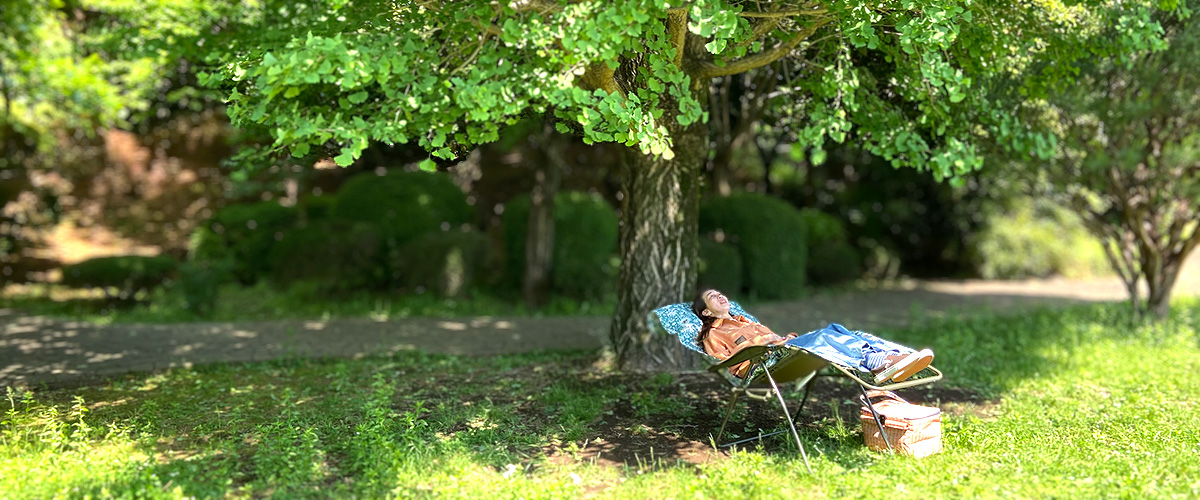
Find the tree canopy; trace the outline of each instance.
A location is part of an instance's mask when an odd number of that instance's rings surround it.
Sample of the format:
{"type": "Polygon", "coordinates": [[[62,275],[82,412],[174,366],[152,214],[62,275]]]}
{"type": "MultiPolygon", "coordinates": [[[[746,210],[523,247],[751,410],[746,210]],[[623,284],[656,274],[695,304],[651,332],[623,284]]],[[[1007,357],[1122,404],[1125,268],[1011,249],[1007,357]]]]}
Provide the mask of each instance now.
{"type": "Polygon", "coordinates": [[[787,2],[633,0],[626,2],[528,0],[502,3],[481,0],[433,1],[326,0],[301,2],[265,1],[221,29],[225,38],[209,61],[217,64],[201,80],[228,89],[231,119],[270,130],[278,147],[299,156],[332,150],[339,165],[351,164],[371,142],[420,144],[435,158],[452,161],[478,144],[496,140],[502,127],[528,116],[547,115],[588,142],[620,142],[640,152],[627,161],[621,228],[622,267],[611,337],[624,367],[682,366],[680,347],[648,334],[642,317],[652,308],[694,294],[696,268],[698,173],[708,151],[707,131],[695,125],[708,119],[710,80],[779,63],[781,84],[771,104],[794,130],[795,147],[810,149],[818,159],[825,143],[849,140],[898,167],[914,167],[951,180],[982,165],[981,140],[1013,152],[1047,158],[1055,152],[1055,137],[1024,122],[1020,104],[1072,84],[1081,60],[1098,57],[1119,60],[1162,46],[1162,30],[1152,17],[1155,10],[1179,8],[1168,2],[1051,1],[1019,3],[979,0],[851,0],[787,2]]]}
{"type": "Polygon", "coordinates": [[[208,82],[229,81],[231,114],[235,121],[260,123],[276,131],[277,144],[304,156],[312,145],[340,145],[339,165],[351,162],[373,140],[396,144],[415,140],[437,157],[451,159],[475,145],[496,140],[501,127],[527,115],[550,112],[589,141],[617,141],[669,159],[675,155],[668,127],[674,122],[684,126],[706,119],[705,105],[694,93],[713,77],[742,73],[796,52],[795,70],[806,74],[790,90],[790,103],[808,121],[798,139],[818,148],[827,139],[841,142],[856,125],[864,142],[901,165],[926,166],[945,178],[978,165],[978,157],[966,142],[947,136],[948,126],[933,128],[942,141],[928,140],[918,131],[922,122],[952,122],[953,104],[964,99],[972,81],[948,56],[962,21],[973,18],[967,3],[944,0],[897,2],[893,5],[858,2],[791,4],[775,2],[762,5],[739,2],[699,1],[680,6],[662,0],[621,2],[366,2],[336,1],[263,5],[260,30],[247,26],[243,33],[271,33],[260,39],[248,39],[220,60],[224,63],[208,82]],[[890,78],[880,78],[863,66],[856,51],[870,51],[873,60],[892,66],[890,78]],[[901,104],[911,102],[923,118],[914,120],[901,104]],[[688,36],[705,41],[698,45],[684,43],[688,36]]]}
{"type": "MultiPolygon", "coordinates": [[[[1084,218],[1092,232],[1104,240],[1110,262],[1128,288],[1136,314],[1151,312],[1161,318],[1168,314],[1171,290],[1186,258],[1200,242],[1200,74],[1200,19],[1165,13],[1156,17],[1164,30],[1165,48],[1124,59],[1096,59],[1080,65],[1078,84],[1052,91],[1045,101],[1028,102],[1022,107],[1030,122],[1047,128],[1059,138],[1060,149],[1050,162],[1033,162],[1034,176],[1043,180],[1042,187],[1070,203],[1084,218]],[[1140,302],[1139,283],[1145,283],[1147,302],[1140,302]]],[[[1106,27],[1103,31],[1117,37],[1115,27],[1106,27]]]]}
{"type": "MultiPolygon", "coordinates": [[[[849,141],[896,166],[916,168],[952,182],[983,164],[983,146],[1000,148],[1012,155],[1049,159],[1058,151],[1058,136],[1022,111],[1077,83],[1082,65],[1095,58],[1126,66],[1138,57],[1166,47],[1157,12],[1188,10],[1177,1],[834,0],[788,1],[696,0],[633,0],[621,2],[553,0],[337,0],[189,2],[168,0],[65,0],[57,5],[26,1],[0,11],[6,25],[30,28],[5,31],[0,62],[30,69],[25,75],[4,78],[5,107],[64,98],[87,103],[109,122],[139,110],[161,84],[151,69],[182,63],[185,81],[194,70],[201,84],[223,91],[233,124],[271,134],[274,149],[299,157],[331,155],[340,166],[354,162],[373,141],[389,144],[416,143],[431,153],[423,168],[462,157],[476,145],[498,140],[501,129],[527,117],[544,117],[589,142],[612,142],[628,145],[621,216],[621,274],[612,336],[620,358],[639,357],[638,367],[677,364],[682,349],[651,339],[642,320],[651,308],[693,294],[696,271],[698,174],[710,151],[707,131],[713,79],[772,67],[774,90],[762,111],[788,130],[787,140],[819,160],[827,143],[849,141]],[[75,21],[89,27],[81,37],[52,45],[55,50],[27,50],[30,36],[59,37],[54,27],[75,21]],[[65,53],[61,71],[40,63],[65,53]],[[64,85],[28,84],[38,77],[48,83],[65,76],[64,85]],[[91,94],[71,90],[94,79],[91,94]],[[106,91],[119,82],[129,89],[106,91]]],[[[72,116],[86,116],[85,108],[58,107],[72,116]]]]}

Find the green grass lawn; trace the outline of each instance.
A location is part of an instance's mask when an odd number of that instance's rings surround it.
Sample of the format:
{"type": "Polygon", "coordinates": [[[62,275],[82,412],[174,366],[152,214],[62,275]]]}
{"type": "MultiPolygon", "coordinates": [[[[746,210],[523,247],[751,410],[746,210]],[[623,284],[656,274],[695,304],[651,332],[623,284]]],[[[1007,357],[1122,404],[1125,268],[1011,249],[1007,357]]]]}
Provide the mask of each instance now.
{"type": "MultiPolygon", "coordinates": [[[[6,498],[138,497],[414,498],[894,498],[1197,498],[1200,490],[1200,302],[1177,301],[1173,318],[1163,325],[1130,327],[1124,305],[1097,305],[1012,316],[930,321],[906,330],[875,332],[907,344],[933,347],[945,379],[929,389],[911,389],[905,396],[945,409],[945,452],[919,460],[868,451],[862,446],[853,387],[837,379],[821,379],[801,428],[815,473],[809,476],[795,446],[781,436],[732,453],[712,450],[708,436],[721,422],[724,385],[708,374],[634,376],[611,372],[596,352],[545,353],[479,359],[415,354],[360,360],[301,360],[214,366],[126,377],[101,386],[41,391],[9,391],[0,427],[0,490],[6,498]]],[[[745,435],[781,424],[764,404],[740,408],[735,432],[745,435]]]]}
{"type": "Polygon", "coordinates": [[[0,290],[0,308],[13,308],[32,314],[104,324],[141,323],[170,323],[204,321],[251,321],[297,319],[370,318],[381,320],[415,317],[510,316],[610,315],[615,303],[615,296],[595,301],[582,301],[556,296],[536,312],[528,310],[518,297],[478,290],[467,300],[438,298],[432,294],[358,293],[333,296],[312,287],[300,285],[284,291],[262,283],[252,286],[222,285],[211,316],[201,317],[186,310],[182,296],[166,288],[142,295],[139,301],[122,303],[105,299],[100,291],[73,289],[58,285],[33,285],[13,286],[0,290]]]}

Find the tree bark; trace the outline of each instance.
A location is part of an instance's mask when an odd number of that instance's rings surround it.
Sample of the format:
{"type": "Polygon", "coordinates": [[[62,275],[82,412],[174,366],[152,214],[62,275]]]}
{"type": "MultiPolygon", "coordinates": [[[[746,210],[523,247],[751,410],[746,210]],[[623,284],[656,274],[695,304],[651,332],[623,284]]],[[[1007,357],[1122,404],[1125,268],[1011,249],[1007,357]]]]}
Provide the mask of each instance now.
{"type": "Polygon", "coordinates": [[[1165,319],[1169,316],[1170,308],[1170,298],[1180,270],[1176,267],[1172,269],[1165,269],[1155,282],[1148,282],[1148,287],[1149,291],[1146,303],[1146,307],[1156,320],[1161,320],[1165,319]]]}
{"type": "Polygon", "coordinates": [[[555,210],[555,197],[560,187],[563,165],[562,147],[564,146],[562,138],[558,137],[550,120],[546,120],[541,143],[544,154],[534,165],[534,185],[530,194],[530,205],[525,245],[525,266],[522,284],[523,297],[527,306],[532,309],[540,308],[546,302],[550,286],[555,238],[554,216],[555,210]]]}
{"type": "Polygon", "coordinates": [[[630,150],[626,157],[623,175],[620,241],[621,266],[619,276],[617,304],[610,331],[610,339],[615,351],[619,368],[624,371],[683,371],[699,368],[698,358],[680,344],[676,337],[653,332],[648,326],[647,317],[653,309],[667,304],[689,301],[693,298],[697,269],[699,175],[706,159],[707,145],[706,125],[701,123],[685,128],[673,123],[675,128],[671,133],[675,158],[668,160],[630,150]]]}

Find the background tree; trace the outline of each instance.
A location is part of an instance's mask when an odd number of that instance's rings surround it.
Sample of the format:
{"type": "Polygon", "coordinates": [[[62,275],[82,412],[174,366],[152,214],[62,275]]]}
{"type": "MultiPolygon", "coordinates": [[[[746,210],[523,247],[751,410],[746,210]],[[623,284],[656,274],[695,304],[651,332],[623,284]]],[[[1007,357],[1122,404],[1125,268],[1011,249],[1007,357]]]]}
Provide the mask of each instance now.
{"type": "Polygon", "coordinates": [[[22,250],[40,245],[40,226],[53,221],[58,213],[57,196],[66,194],[61,166],[78,153],[79,148],[67,147],[70,143],[94,140],[98,129],[121,122],[130,115],[146,108],[147,89],[155,78],[152,64],[144,60],[112,61],[93,51],[82,28],[87,15],[81,6],[58,0],[46,1],[16,0],[0,4],[0,266],[5,280],[26,278],[12,275],[22,260],[29,260],[22,250]]]}
{"type": "MultiPolygon", "coordinates": [[[[1027,111],[1042,115],[1061,141],[1061,152],[1049,163],[1034,162],[1045,189],[1067,200],[1083,217],[1090,230],[1103,240],[1109,261],[1128,289],[1136,314],[1148,312],[1161,319],[1169,314],[1171,291],[1186,259],[1200,241],[1200,101],[1200,19],[1172,14],[1159,15],[1168,45],[1164,50],[1139,54],[1130,60],[1098,59],[1082,65],[1077,85],[1052,93],[1046,105],[1030,104],[1027,111]],[[1144,282],[1145,302],[1139,295],[1139,284],[1144,282]]],[[[1105,30],[1107,36],[1120,36],[1112,26],[1105,30]]]]}
{"type": "MultiPolygon", "coordinates": [[[[205,81],[229,88],[230,116],[237,123],[262,127],[276,136],[275,146],[300,156],[336,149],[338,164],[349,165],[373,140],[389,143],[415,141],[441,160],[452,160],[479,144],[497,140],[499,128],[527,115],[553,114],[560,130],[572,130],[588,142],[609,141],[628,144],[621,213],[618,300],[610,334],[620,365],[630,370],[690,367],[694,361],[673,339],[650,334],[645,317],[652,308],[692,296],[696,272],[698,176],[708,154],[706,120],[711,80],[763,67],[789,56],[800,79],[786,104],[803,124],[796,133],[799,145],[820,151],[825,141],[843,142],[851,132],[862,147],[900,167],[926,169],[942,180],[977,168],[982,162],[970,140],[987,134],[1040,151],[1050,146],[1029,137],[1016,119],[972,85],[997,71],[1011,71],[1037,45],[1053,37],[1074,43],[1092,32],[1071,30],[1073,20],[1044,15],[1065,6],[1057,3],[1005,7],[1011,18],[984,20],[992,6],[951,0],[851,1],[794,3],[699,0],[680,6],[661,0],[568,3],[534,0],[499,4],[485,1],[415,2],[330,0],[307,2],[263,2],[240,20],[221,28],[230,37],[218,46],[213,60],[220,65],[205,81]],[[960,41],[964,24],[973,35],[960,41]]],[[[1152,25],[1123,24],[1138,37],[1111,41],[1105,51],[1147,44],[1152,25]]],[[[1072,71],[1051,67],[1031,88],[1072,71]]],[[[1089,54],[1081,50],[1068,53],[1063,62],[1089,54]]],[[[1099,1],[1071,7],[1087,11],[1099,1]]]]}

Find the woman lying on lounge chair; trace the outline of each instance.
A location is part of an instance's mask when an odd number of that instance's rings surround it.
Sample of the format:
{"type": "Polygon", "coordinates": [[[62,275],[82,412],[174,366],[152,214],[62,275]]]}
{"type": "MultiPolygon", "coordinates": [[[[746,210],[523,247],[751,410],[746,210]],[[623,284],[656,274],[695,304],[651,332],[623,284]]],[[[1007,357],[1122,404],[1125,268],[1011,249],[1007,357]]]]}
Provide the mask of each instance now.
{"type": "MultiPolygon", "coordinates": [[[[860,370],[874,373],[877,383],[906,380],[932,363],[934,353],[928,349],[916,351],[863,332],[852,332],[836,324],[802,335],[792,333],[781,337],[764,325],[752,321],[743,316],[731,316],[729,300],[717,290],[706,290],[700,294],[692,304],[692,310],[701,318],[703,326],[697,338],[707,353],[721,360],[727,359],[745,346],[787,344],[794,345],[846,366],[856,367],[860,370]]],[[[733,374],[742,378],[751,365],[748,361],[730,368],[733,374]]]]}

